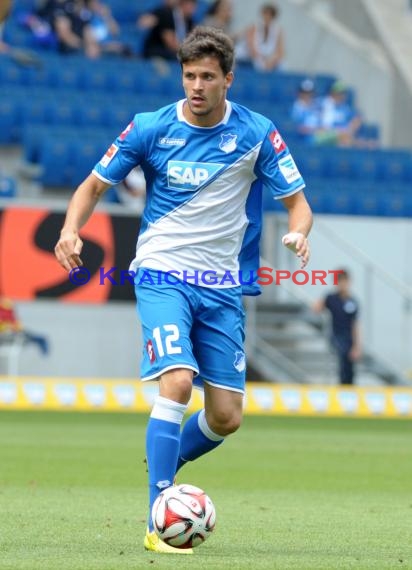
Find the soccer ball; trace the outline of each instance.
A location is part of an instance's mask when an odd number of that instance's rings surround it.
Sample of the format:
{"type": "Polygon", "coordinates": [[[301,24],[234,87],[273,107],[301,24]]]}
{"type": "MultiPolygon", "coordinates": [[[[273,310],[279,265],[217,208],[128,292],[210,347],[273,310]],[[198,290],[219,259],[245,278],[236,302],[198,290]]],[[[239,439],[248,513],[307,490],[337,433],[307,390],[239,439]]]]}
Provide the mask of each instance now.
{"type": "Polygon", "coordinates": [[[153,505],[152,512],[152,519],[155,531],[160,539],[171,546],[184,549],[197,546],[206,540],[215,527],[216,515],[215,508],[210,498],[200,488],[186,484],[180,484],[166,489],[158,496],[153,505]]]}

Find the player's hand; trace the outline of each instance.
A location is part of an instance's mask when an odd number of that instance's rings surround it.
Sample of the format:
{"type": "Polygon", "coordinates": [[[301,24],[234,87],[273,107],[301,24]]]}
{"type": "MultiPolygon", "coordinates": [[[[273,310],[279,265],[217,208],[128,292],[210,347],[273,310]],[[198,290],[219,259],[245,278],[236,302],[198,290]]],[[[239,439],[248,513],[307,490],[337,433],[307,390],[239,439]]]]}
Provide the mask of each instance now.
{"type": "Polygon", "coordinates": [[[283,245],[289,249],[294,252],[301,261],[301,268],[306,267],[310,257],[310,252],[309,243],[307,238],[304,234],[297,232],[291,232],[284,235],[282,239],[283,245]]]}
{"type": "Polygon", "coordinates": [[[69,272],[74,268],[83,266],[83,263],[80,257],[83,245],[83,243],[76,231],[62,230],[60,238],[55,247],[55,254],[58,261],[65,270],[69,272]]]}

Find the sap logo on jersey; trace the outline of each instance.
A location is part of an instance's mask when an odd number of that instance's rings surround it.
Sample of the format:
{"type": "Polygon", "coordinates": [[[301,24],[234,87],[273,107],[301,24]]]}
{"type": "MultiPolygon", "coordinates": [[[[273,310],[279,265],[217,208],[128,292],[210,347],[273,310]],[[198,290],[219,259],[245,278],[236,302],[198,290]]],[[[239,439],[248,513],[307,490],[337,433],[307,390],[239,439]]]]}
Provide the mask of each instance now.
{"type": "Polygon", "coordinates": [[[167,174],[168,178],[168,184],[169,188],[184,190],[193,190],[201,186],[218,172],[223,166],[222,164],[189,162],[181,161],[169,161],[167,174]]]}

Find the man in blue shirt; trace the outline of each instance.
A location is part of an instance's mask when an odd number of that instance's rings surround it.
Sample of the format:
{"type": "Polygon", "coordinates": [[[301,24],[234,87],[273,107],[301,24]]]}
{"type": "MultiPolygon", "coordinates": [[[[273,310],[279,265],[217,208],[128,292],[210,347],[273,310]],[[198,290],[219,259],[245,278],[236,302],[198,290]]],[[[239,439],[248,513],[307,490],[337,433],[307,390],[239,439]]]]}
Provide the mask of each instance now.
{"type": "Polygon", "coordinates": [[[341,384],[346,384],[351,385],[354,381],[354,363],[359,359],[361,354],[360,339],[358,320],[359,308],[358,303],[350,291],[350,276],[348,270],[340,270],[338,277],[337,287],[335,292],[328,294],[325,298],[318,301],[314,306],[314,311],[319,312],[326,310],[330,313],[331,319],[331,343],[338,356],[339,372],[339,379],[341,384]]]}
{"type": "MultiPolygon", "coordinates": [[[[148,423],[146,445],[149,479],[150,509],[161,490],[172,485],[177,470],[183,465],[216,448],[241,425],[245,382],[244,325],[242,293],[259,294],[256,281],[240,278],[240,271],[256,272],[259,265],[259,245],[262,217],[262,189],[281,199],[288,212],[289,230],[282,242],[297,255],[303,268],[309,260],[308,234],[312,224],[312,214],[303,192],[304,182],[282,137],[270,120],[228,100],[227,93],[233,81],[234,43],[220,30],[200,26],[190,34],[180,47],[178,55],[182,70],[185,99],[154,112],[138,114],[119,136],[72,197],[55,252],[60,264],[68,271],[81,266],[82,243],[79,233],[104,191],[125,178],[132,168],[140,165],[146,177],[146,203],[135,257],[129,269],[134,272],[138,311],[143,331],[144,350],[141,374],[143,380],[159,379],[159,392],[148,423]],[[205,408],[189,417],[181,432],[180,428],[194,384],[204,389],[205,408]]],[[[158,552],[191,553],[186,549],[175,549],[158,540],[150,516],[144,543],[146,549],[158,552]]]]}

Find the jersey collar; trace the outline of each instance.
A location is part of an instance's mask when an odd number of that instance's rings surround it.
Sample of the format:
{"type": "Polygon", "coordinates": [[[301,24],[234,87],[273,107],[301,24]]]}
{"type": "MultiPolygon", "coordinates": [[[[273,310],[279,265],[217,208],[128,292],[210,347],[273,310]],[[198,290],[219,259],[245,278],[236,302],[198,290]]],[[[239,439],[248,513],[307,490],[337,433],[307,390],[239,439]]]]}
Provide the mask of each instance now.
{"type": "Polygon", "coordinates": [[[232,105],[230,101],[226,100],[226,107],[225,114],[222,120],[218,123],[210,127],[200,127],[192,124],[188,122],[184,116],[183,111],[183,106],[187,99],[182,99],[177,102],[176,107],[177,113],[177,117],[180,122],[183,122],[192,127],[204,129],[213,129],[219,126],[227,124],[229,120],[232,110],[232,105]]]}

